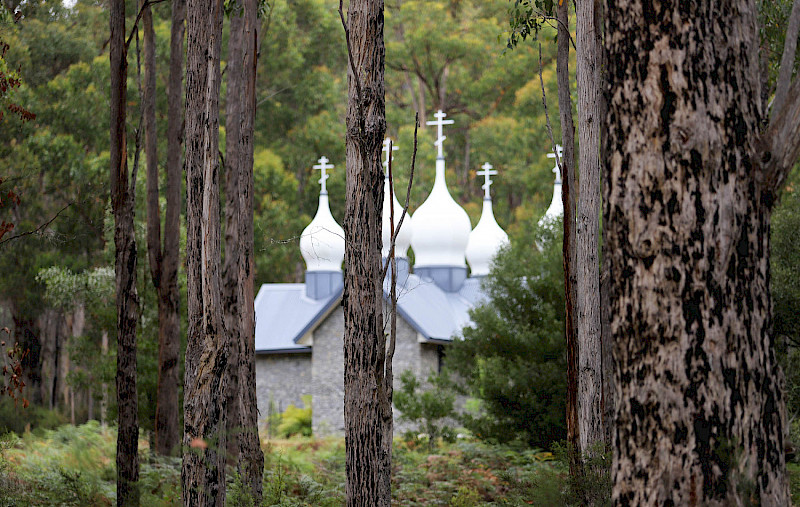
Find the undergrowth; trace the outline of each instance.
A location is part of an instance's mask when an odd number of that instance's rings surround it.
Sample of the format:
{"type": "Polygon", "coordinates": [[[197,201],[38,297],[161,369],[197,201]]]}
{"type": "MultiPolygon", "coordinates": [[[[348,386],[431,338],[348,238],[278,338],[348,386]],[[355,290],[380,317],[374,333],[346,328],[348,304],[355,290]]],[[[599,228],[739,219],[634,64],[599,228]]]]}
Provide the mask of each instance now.
{"type": "MultiPolygon", "coordinates": [[[[589,494],[596,505],[605,505],[609,492],[608,476],[587,477],[579,484],[570,483],[565,457],[521,446],[494,445],[463,438],[454,443],[442,442],[432,454],[423,441],[396,439],[393,454],[392,492],[394,505],[414,507],[434,505],[460,507],[491,505],[574,505],[589,494]]],[[[0,497],[2,506],[107,506],[116,504],[115,431],[92,422],[78,427],[68,426],[17,436],[11,433],[0,438],[0,497]]],[[[263,480],[263,505],[328,507],[344,505],[345,495],[345,452],[343,438],[300,438],[264,441],[265,465],[263,480]]],[[[141,469],[140,476],[141,506],[180,506],[180,458],[152,457],[143,437],[140,446],[141,469]]],[[[227,493],[230,506],[257,507],[231,466],[227,493]]],[[[790,476],[793,492],[800,491],[800,465],[790,464],[790,476]]],[[[607,455],[597,454],[596,470],[607,470],[607,455]]]]}

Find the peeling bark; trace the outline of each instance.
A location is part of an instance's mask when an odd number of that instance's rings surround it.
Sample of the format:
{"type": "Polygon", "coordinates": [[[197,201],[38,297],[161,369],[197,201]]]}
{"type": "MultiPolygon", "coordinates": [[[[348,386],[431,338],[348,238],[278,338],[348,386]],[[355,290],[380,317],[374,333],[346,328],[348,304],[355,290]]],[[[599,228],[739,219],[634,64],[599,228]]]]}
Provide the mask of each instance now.
{"type": "Polygon", "coordinates": [[[688,505],[790,504],[784,456],[785,408],[782,373],[775,357],[769,288],[769,238],[770,202],[764,201],[754,156],[762,119],[755,2],[743,0],[680,2],[627,1],[607,2],[605,50],[609,77],[606,149],[609,157],[605,178],[609,188],[603,212],[610,268],[611,329],[615,342],[616,413],[613,498],[617,504],[688,505]]]}
{"type": "Polygon", "coordinates": [[[188,4],[187,19],[186,136],[188,330],[184,384],[184,421],[182,478],[184,506],[224,506],[226,488],[225,475],[226,382],[227,354],[222,313],[220,277],[219,164],[218,150],[220,74],[220,52],[222,37],[222,0],[199,0],[188,4]]]}
{"type": "Polygon", "coordinates": [[[384,372],[386,349],[382,313],[381,218],[383,198],[383,172],[381,166],[381,149],[386,128],[385,117],[384,77],[385,51],[383,39],[384,21],[383,0],[351,0],[346,27],[350,60],[348,68],[348,105],[346,123],[346,203],[343,227],[345,232],[344,315],[344,403],[346,462],[346,497],[348,506],[376,505],[388,507],[391,503],[391,404],[387,396],[384,372]]]}

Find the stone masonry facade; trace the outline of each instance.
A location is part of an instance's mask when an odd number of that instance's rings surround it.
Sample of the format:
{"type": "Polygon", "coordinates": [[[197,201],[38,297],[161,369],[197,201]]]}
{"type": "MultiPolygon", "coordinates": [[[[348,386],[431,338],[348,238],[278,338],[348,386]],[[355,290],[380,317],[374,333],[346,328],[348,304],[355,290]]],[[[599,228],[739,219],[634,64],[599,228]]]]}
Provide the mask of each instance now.
{"type": "MultiPolygon", "coordinates": [[[[278,409],[283,410],[290,404],[302,405],[301,395],[312,394],[313,431],[315,435],[344,435],[343,398],[343,335],[344,325],[342,308],[339,304],[316,329],[313,334],[313,352],[301,354],[270,354],[258,355],[256,361],[257,392],[259,411],[259,418],[262,422],[268,415],[267,408],[271,398],[278,409]]],[[[423,382],[430,373],[438,371],[441,345],[418,342],[417,332],[398,315],[397,324],[397,342],[393,364],[395,383],[395,389],[399,389],[399,377],[404,370],[411,369],[423,382]]],[[[407,425],[398,422],[398,413],[395,408],[395,425],[397,431],[405,431],[407,425]]]]}

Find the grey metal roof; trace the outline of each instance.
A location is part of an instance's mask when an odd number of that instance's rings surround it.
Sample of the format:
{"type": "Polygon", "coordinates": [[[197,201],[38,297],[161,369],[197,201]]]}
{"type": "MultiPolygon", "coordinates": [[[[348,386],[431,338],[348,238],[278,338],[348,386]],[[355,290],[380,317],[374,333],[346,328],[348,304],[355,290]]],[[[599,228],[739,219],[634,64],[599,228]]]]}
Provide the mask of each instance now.
{"type": "MultiPolygon", "coordinates": [[[[332,307],[340,302],[342,294],[341,290],[324,299],[316,300],[306,297],[305,284],[266,284],[261,287],[255,301],[256,323],[255,349],[257,353],[275,353],[308,352],[312,347],[296,344],[298,340],[317,326],[332,307]]],[[[486,297],[481,287],[481,278],[468,278],[459,292],[445,292],[429,279],[410,274],[403,284],[397,283],[398,314],[426,339],[434,341],[451,341],[464,327],[472,324],[468,312],[476,305],[483,303],[486,297]]],[[[384,282],[384,296],[389,297],[389,281],[384,282]]]]}
{"type": "Polygon", "coordinates": [[[255,340],[255,349],[256,353],[283,352],[299,352],[310,351],[311,347],[295,343],[317,324],[330,308],[341,299],[341,290],[325,298],[315,300],[306,296],[305,284],[263,284],[255,299],[255,315],[256,319],[255,340]]]}

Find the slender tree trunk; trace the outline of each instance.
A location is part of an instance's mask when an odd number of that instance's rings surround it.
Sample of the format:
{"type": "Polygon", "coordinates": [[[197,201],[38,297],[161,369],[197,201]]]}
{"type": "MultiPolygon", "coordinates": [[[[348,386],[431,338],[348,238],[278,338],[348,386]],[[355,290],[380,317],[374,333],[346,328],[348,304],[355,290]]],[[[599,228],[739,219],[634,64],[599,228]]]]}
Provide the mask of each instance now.
{"type": "Polygon", "coordinates": [[[242,161],[239,145],[241,136],[243,80],[243,72],[242,51],[244,19],[242,2],[234,0],[231,5],[231,13],[229,19],[228,55],[226,69],[227,83],[225,114],[226,141],[224,174],[225,178],[225,224],[222,298],[228,354],[227,373],[228,380],[227,391],[227,432],[229,436],[227,448],[229,462],[238,457],[239,408],[239,348],[241,332],[240,320],[242,307],[239,298],[239,282],[241,255],[239,229],[240,168],[242,161]]]}
{"type": "MultiPolygon", "coordinates": [[[[608,258],[609,254],[605,253],[605,241],[603,247],[604,254],[601,262],[600,297],[601,332],[602,342],[601,346],[602,378],[602,402],[603,432],[606,452],[610,452],[613,448],[614,414],[614,392],[615,388],[614,376],[613,344],[610,323],[610,297],[609,293],[610,285],[610,268],[608,258]]],[[[606,196],[604,187],[604,198],[606,196]]]]}
{"type": "Polygon", "coordinates": [[[615,375],[617,397],[614,463],[614,499],[617,504],[678,505],[790,505],[784,454],[785,405],[782,374],[774,352],[769,287],[769,220],[773,196],[760,164],[783,159],[779,151],[766,154],[757,151],[762,119],[758,66],[756,1],[740,0],[653,3],[626,0],[606,3],[606,49],[609,78],[607,183],[610,187],[603,213],[610,267],[611,328],[614,335],[615,375]]]}
{"type": "Polygon", "coordinates": [[[172,21],[170,47],[170,65],[168,93],[167,158],[167,179],[163,250],[160,266],[160,285],[158,289],[159,333],[158,377],[155,440],[157,453],[164,455],[174,454],[179,450],[180,439],[178,410],[180,332],[178,279],[182,167],[181,158],[183,111],[182,83],[184,22],[186,13],[185,0],[172,0],[172,21]]]}
{"type": "Polygon", "coordinates": [[[578,400],[580,429],[579,436],[581,453],[587,454],[595,442],[603,442],[601,405],[602,391],[602,370],[598,242],[600,206],[600,98],[599,82],[600,72],[601,34],[599,26],[595,26],[595,0],[578,0],[576,10],[576,67],[577,75],[580,184],[575,235],[576,239],[576,261],[577,326],[579,365],[579,385],[578,400]]]}
{"type": "MultiPolygon", "coordinates": [[[[102,429],[106,427],[107,419],[108,395],[108,386],[105,382],[101,384],[102,394],[100,404],[100,421],[102,429]]],[[[103,358],[107,357],[109,344],[108,343],[108,332],[104,329],[101,334],[101,350],[103,358]]]]}
{"type": "MultiPolygon", "coordinates": [[[[610,327],[609,301],[610,269],[601,227],[601,245],[600,298],[602,387],[602,397],[601,408],[603,416],[603,431],[606,452],[611,452],[613,444],[614,410],[615,405],[614,388],[613,338],[610,327]]],[[[605,172],[604,165],[608,161],[605,139],[607,135],[607,124],[605,120],[608,110],[606,93],[608,76],[605,58],[607,54],[603,51],[602,40],[598,48],[600,61],[599,78],[600,82],[599,107],[598,121],[600,125],[600,153],[601,203],[601,214],[603,204],[608,198],[608,184],[605,180],[605,172]]],[[[605,18],[603,0],[595,0],[595,27],[599,30],[603,27],[605,18]]]]}
{"type": "Polygon", "coordinates": [[[344,342],[344,402],[346,461],[346,497],[348,506],[378,505],[388,507],[391,503],[390,477],[391,473],[390,434],[386,435],[386,421],[392,417],[391,406],[387,401],[384,371],[386,350],[382,314],[381,218],[383,198],[383,172],[381,166],[381,152],[385,129],[384,63],[385,53],[383,38],[384,23],[383,0],[352,0],[348,11],[347,34],[352,60],[348,69],[348,98],[346,148],[347,189],[344,222],[345,237],[344,316],[345,325],[344,342]]]}
{"type": "Polygon", "coordinates": [[[228,447],[237,460],[238,473],[258,504],[261,499],[263,460],[257,426],[257,403],[255,393],[254,296],[253,221],[253,149],[257,34],[256,5],[254,0],[243,0],[239,5],[242,11],[232,13],[230,26],[228,72],[228,94],[226,106],[226,219],[224,281],[224,309],[230,349],[229,364],[228,408],[230,442],[228,447]]]}
{"type": "Polygon", "coordinates": [[[223,505],[225,498],[226,367],[227,357],[225,333],[222,316],[220,277],[219,165],[218,149],[220,73],[220,50],[222,35],[222,0],[199,0],[188,4],[187,17],[186,141],[188,337],[184,383],[184,421],[182,482],[184,503],[187,507],[223,505]]]}
{"type": "Polygon", "coordinates": [[[112,207],[115,223],[114,239],[115,243],[116,300],[117,312],[117,373],[116,378],[118,413],[118,431],[116,461],[117,469],[117,504],[121,506],[139,505],[138,416],[136,381],[136,330],[138,307],[138,295],[136,289],[136,274],[137,256],[134,231],[134,203],[135,181],[129,182],[127,163],[126,134],[127,63],[125,41],[125,5],[123,0],[112,0],[110,7],[110,87],[111,91],[110,148],[110,179],[112,207]]]}
{"type": "Polygon", "coordinates": [[[239,206],[240,269],[239,282],[239,299],[241,304],[239,353],[238,362],[240,430],[238,434],[239,449],[238,472],[244,483],[248,485],[256,504],[260,504],[262,496],[262,481],[264,462],[258,431],[258,412],[256,392],[255,359],[255,323],[254,300],[255,295],[254,236],[254,184],[253,180],[254,150],[254,123],[256,108],[256,83],[258,40],[257,0],[243,0],[245,22],[242,33],[243,66],[242,122],[240,131],[239,206]]]}
{"type": "Polygon", "coordinates": [[[575,239],[575,194],[574,124],[572,114],[572,102],[570,90],[569,61],[569,2],[560,2],[557,8],[558,25],[557,74],[559,109],[563,147],[563,156],[560,161],[562,176],[562,198],[564,210],[563,223],[563,266],[564,270],[566,311],[565,318],[565,329],[567,356],[567,401],[566,406],[567,440],[573,454],[570,458],[570,472],[574,477],[580,473],[579,461],[576,457],[580,447],[578,419],[578,361],[577,318],[575,309],[576,291],[575,264],[576,260],[575,239]]]}

